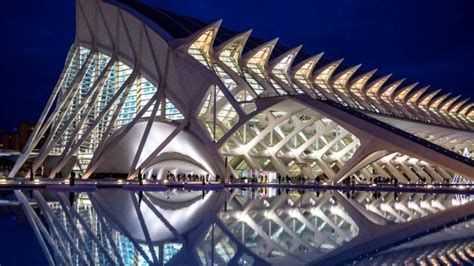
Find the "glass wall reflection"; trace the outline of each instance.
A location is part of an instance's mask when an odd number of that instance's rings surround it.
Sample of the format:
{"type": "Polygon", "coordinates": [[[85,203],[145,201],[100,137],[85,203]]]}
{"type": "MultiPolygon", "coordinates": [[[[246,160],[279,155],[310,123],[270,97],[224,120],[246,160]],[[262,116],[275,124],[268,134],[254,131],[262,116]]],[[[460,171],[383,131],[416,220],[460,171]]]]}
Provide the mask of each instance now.
{"type": "Polygon", "coordinates": [[[102,265],[254,265],[288,263],[294,265],[321,262],[336,256],[346,263],[384,258],[388,256],[409,258],[413,254],[412,261],[421,261],[417,250],[443,244],[448,247],[453,244],[452,260],[472,261],[473,225],[469,213],[450,212],[461,208],[472,206],[472,197],[449,194],[427,194],[355,191],[320,191],[262,188],[210,191],[129,191],[121,189],[105,189],[87,192],[45,191],[14,191],[15,195],[22,207],[47,259],[50,264],[87,265],[97,264],[102,265]],[[344,249],[363,246],[369,241],[374,244],[374,248],[362,250],[358,253],[348,254],[344,249]],[[390,242],[383,234],[398,229],[402,232],[390,242]],[[438,224],[425,223],[424,218],[441,217],[438,224]],[[442,231],[449,230],[449,234],[439,235],[442,224],[449,224],[442,231]],[[426,226],[426,230],[417,223],[418,218],[426,226]],[[377,237],[384,239],[377,248],[377,237]]]}

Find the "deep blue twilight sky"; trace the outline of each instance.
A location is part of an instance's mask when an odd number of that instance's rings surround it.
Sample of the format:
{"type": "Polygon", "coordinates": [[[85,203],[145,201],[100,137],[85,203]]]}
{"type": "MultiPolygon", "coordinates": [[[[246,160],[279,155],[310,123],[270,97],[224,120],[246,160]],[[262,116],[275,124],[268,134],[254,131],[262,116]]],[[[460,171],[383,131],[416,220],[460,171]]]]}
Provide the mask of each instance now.
{"type": "MultiPolygon", "coordinates": [[[[363,70],[378,68],[380,74],[394,73],[393,79],[406,77],[409,82],[420,81],[421,85],[431,84],[433,88],[442,88],[474,99],[474,92],[471,86],[474,75],[474,0],[433,1],[393,0],[388,1],[350,0],[331,1],[303,0],[284,1],[254,0],[225,1],[219,0],[184,1],[168,0],[142,0],[147,3],[209,22],[222,18],[224,27],[240,31],[252,28],[254,35],[264,39],[280,37],[280,42],[288,46],[303,44],[306,52],[315,54],[325,50],[327,59],[345,58],[344,65],[363,64],[363,70]]],[[[0,106],[0,129],[11,130],[21,121],[36,121],[61,71],[69,47],[74,40],[74,0],[20,1],[5,1],[2,5],[0,30],[2,58],[0,62],[1,89],[0,106]]]]}

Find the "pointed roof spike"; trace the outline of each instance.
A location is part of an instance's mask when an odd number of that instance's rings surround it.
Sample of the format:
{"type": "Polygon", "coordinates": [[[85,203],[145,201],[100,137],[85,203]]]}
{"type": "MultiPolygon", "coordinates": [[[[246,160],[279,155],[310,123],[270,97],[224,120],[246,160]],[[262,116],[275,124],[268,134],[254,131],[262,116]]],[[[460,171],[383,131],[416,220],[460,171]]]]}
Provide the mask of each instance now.
{"type": "Polygon", "coordinates": [[[334,76],[332,80],[335,85],[336,83],[342,86],[346,86],[348,82],[351,77],[362,65],[363,64],[359,64],[352,67],[350,67],[342,71],[336,75],[334,76]]]}
{"type": "Polygon", "coordinates": [[[362,89],[370,78],[373,76],[378,69],[374,69],[374,70],[369,71],[362,74],[356,77],[349,81],[349,87],[351,91],[354,90],[361,91],[362,89]]]}
{"type": "Polygon", "coordinates": [[[208,40],[205,36],[204,38],[207,40],[203,40],[206,44],[202,44],[207,51],[211,49],[213,45],[212,45],[217,34],[217,32],[222,23],[222,19],[220,19],[213,23],[212,23],[205,27],[191,34],[187,37],[179,39],[173,40],[170,44],[180,50],[186,51],[197,41],[201,38],[203,37],[203,35],[212,30],[212,34],[208,40]]]}
{"type": "Polygon", "coordinates": [[[232,37],[214,48],[215,52],[217,56],[223,51],[227,48],[233,44],[237,42],[240,43],[241,47],[242,48],[240,52],[242,51],[244,46],[246,42],[250,36],[253,30],[251,29],[248,30],[232,37]]]}
{"type": "Polygon", "coordinates": [[[438,90],[424,94],[420,99],[418,102],[418,105],[421,105],[425,107],[428,106],[429,102],[442,90],[440,89],[438,89],[438,90]]]}
{"type": "Polygon", "coordinates": [[[427,85],[427,86],[420,88],[417,90],[411,93],[407,98],[407,102],[412,104],[415,105],[418,100],[421,96],[430,86],[431,85],[427,85]]]}
{"type": "Polygon", "coordinates": [[[299,52],[303,46],[304,45],[300,45],[298,46],[293,48],[282,54],[276,58],[272,60],[269,64],[270,67],[269,68],[273,70],[276,67],[282,62],[285,58],[290,57],[290,58],[289,62],[286,62],[284,67],[285,71],[289,71],[288,70],[299,52]]]}
{"type": "Polygon", "coordinates": [[[387,85],[380,90],[379,91],[379,95],[388,97],[392,97],[391,96],[394,92],[406,79],[407,78],[403,78],[401,79],[393,82],[387,85]]]}
{"type": "Polygon", "coordinates": [[[472,103],[468,103],[464,105],[458,113],[458,115],[466,116],[468,114],[468,110],[472,108],[474,106],[474,102],[470,102],[472,103]]]}
{"type": "Polygon", "coordinates": [[[461,95],[457,95],[459,96],[456,96],[446,100],[440,107],[441,110],[443,111],[447,111],[455,102],[456,101],[461,97],[461,95]]]}
{"type": "Polygon", "coordinates": [[[468,108],[468,111],[466,113],[466,117],[471,120],[474,120],[473,118],[474,116],[474,103],[469,110],[468,108]]]}
{"type": "Polygon", "coordinates": [[[410,84],[402,88],[403,89],[407,89],[409,88],[411,90],[420,84],[418,83],[420,82],[417,82],[410,84]]]}
{"type": "Polygon", "coordinates": [[[332,75],[336,69],[342,62],[345,59],[343,58],[336,60],[329,63],[316,70],[314,74],[314,80],[322,80],[326,82],[330,82],[328,81],[330,80],[332,75]]]}
{"type": "Polygon", "coordinates": [[[293,74],[294,75],[298,73],[305,76],[305,78],[309,78],[309,77],[317,63],[324,54],[324,52],[320,52],[322,53],[317,54],[306,59],[299,63],[291,69],[291,70],[293,74]]]}
{"type": "Polygon", "coordinates": [[[420,83],[418,82],[414,82],[416,83],[413,83],[404,87],[392,94],[392,99],[397,99],[401,101],[404,101],[407,96],[411,91],[412,90],[420,83]]]}
{"type": "Polygon", "coordinates": [[[376,95],[383,85],[393,74],[389,74],[384,76],[383,76],[373,81],[366,86],[365,87],[365,92],[367,95],[367,93],[371,92],[376,95]]]}
{"type": "Polygon", "coordinates": [[[257,55],[257,53],[262,52],[264,53],[259,63],[261,64],[265,64],[267,63],[270,56],[271,52],[275,46],[279,39],[279,37],[274,38],[274,39],[262,44],[248,52],[242,56],[242,61],[245,65],[257,55]],[[264,51],[267,47],[269,51],[264,51]]]}
{"type": "Polygon", "coordinates": [[[220,19],[216,21],[217,22],[212,23],[206,27],[214,27],[218,29],[222,24],[223,19],[220,19]]]}
{"type": "Polygon", "coordinates": [[[437,109],[440,105],[448,96],[452,94],[453,93],[449,92],[445,94],[432,99],[432,100],[429,105],[429,108],[435,108],[437,109]]]}
{"type": "Polygon", "coordinates": [[[467,103],[470,99],[471,98],[465,98],[467,99],[463,99],[456,103],[457,104],[452,105],[452,107],[447,111],[450,113],[452,113],[457,114],[457,113],[463,105],[467,103]]]}
{"type": "Polygon", "coordinates": [[[347,69],[353,69],[354,70],[354,74],[362,65],[363,64],[358,64],[354,66],[347,69]]]}

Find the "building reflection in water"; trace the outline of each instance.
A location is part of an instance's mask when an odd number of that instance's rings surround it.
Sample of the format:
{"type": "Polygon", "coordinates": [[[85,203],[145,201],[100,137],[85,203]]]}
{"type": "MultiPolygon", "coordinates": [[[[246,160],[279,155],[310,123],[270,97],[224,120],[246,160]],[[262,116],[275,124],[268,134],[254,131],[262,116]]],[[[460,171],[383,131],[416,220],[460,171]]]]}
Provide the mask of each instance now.
{"type": "Polygon", "coordinates": [[[348,263],[359,260],[359,264],[390,261],[394,263],[415,262],[473,262],[474,223],[471,219],[473,203],[470,198],[447,194],[424,194],[381,192],[300,191],[265,188],[252,190],[190,191],[142,192],[110,189],[78,193],[43,191],[24,192],[14,191],[21,204],[50,264],[89,265],[95,264],[104,265],[207,265],[212,264],[255,265],[288,263],[292,265],[324,262],[329,264],[348,263]]]}

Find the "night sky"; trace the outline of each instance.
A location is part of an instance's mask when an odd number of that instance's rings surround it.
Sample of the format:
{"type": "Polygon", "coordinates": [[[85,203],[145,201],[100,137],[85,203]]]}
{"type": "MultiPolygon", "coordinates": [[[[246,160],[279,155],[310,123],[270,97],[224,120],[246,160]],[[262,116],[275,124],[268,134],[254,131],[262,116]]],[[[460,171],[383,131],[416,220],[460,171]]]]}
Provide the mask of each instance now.
{"type": "MultiPolygon", "coordinates": [[[[433,89],[442,88],[474,99],[474,91],[471,86],[474,75],[474,52],[474,1],[416,1],[408,0],[386,1],[351,0],[331,1],[300,0],[288,1],[250,0],[229,1],[215,0],[199,1],[149,0],[144,2],[170,10],[180,14],[192,16],[207,22],[212,22],[220,18],[224,19],[223,26],[238,31],[253,29],[253,35],[265,39],[280,37],[280,42],[288,46],[304,45],[303,50],[311,54],[325,51],[325,57],[330,60],[344,58],[344,64],[350,66],[363,63],[362,70],[379,69],[379,74],[394,73],[391,80],[407,77],[407,82],[419,81],[421,86],[431,84],[433,89]]],[[[36,121],[62,69],[67,52],[74,39],[74,25],[75,13],[73,0],[51,0],[45,1],[28,0],[24,1],[6,1],[2,4],[0,33],[3,38],[1,43],[2,59],[0,63],[1,77],[0,129],[11,130],[21,121],[36,121]]]]}

